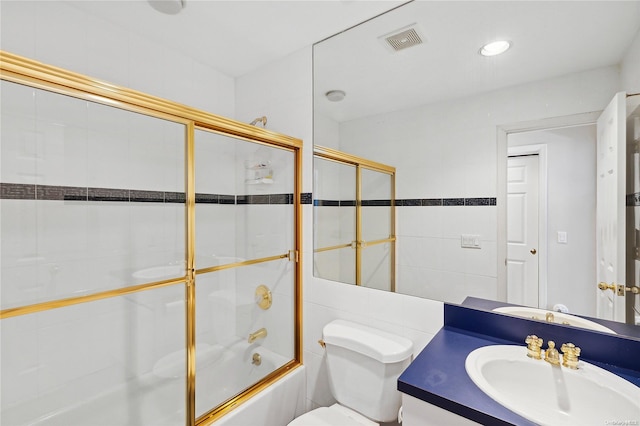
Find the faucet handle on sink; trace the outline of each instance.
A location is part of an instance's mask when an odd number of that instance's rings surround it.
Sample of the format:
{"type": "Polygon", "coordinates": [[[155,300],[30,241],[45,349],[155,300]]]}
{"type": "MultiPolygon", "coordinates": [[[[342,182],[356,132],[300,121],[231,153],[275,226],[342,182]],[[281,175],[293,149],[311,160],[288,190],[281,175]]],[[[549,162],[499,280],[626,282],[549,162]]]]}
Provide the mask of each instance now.
{"type": "Polygon", "coordinates": [[[564,343],[560,349],[563,354],[563,361],[562,366],[572,369],[578,369],[578,358],[581,352],[581,348],[577,347],[572,343],[564,343]]]}
{"type": "Polygon", "coordinates": [[[528,335],[526,339],[525,338],[525,343],[527,343],[528,353],[527,351],[527,356],[536,359],[541,359],[541,348],[543,344],[543,339],[535,335],[528,335]]]}

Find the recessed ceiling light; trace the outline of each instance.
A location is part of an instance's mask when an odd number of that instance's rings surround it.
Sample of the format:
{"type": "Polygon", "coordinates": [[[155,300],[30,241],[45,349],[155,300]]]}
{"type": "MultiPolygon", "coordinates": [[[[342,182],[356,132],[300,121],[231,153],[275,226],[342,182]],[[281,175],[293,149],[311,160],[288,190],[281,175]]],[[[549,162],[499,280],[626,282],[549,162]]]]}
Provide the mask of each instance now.
{"type": "Polygon", "coordinates": [[[148,0],[149,3],[153,8],[162,13],[173,15],[179,13],[185,6],[185,0],[148,0]]]}
{"type": "Polygon", "coordinates": [[[342,101],[345,98],[346,94],[344,91],[340,90],[333,90],[326,92],[326,94],[325,95],[329,101],[336,102],[342,101]]]}
{"type": "Polygon", "coordinates": [[[482,47],[479,51],[480,54],[484,56],[493,56],[498,55],[507,51],[511,46],[511,42],[504,40],[498,40],[500,41],[495,41],[487,44],[482,47]]]}

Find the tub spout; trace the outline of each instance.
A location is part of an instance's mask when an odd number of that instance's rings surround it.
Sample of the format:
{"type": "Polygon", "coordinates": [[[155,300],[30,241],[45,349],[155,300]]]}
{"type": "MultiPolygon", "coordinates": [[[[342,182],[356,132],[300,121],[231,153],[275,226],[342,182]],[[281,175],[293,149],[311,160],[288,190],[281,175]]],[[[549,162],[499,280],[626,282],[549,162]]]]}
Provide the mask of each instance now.
{"type": "Polygon", "coordinates": [[[267,336],[267,332],[266,328],[262,328],[253,333],[250,333],[248,339],[248,343],[252,343],[259,338],[264,338],[267,336]]]}

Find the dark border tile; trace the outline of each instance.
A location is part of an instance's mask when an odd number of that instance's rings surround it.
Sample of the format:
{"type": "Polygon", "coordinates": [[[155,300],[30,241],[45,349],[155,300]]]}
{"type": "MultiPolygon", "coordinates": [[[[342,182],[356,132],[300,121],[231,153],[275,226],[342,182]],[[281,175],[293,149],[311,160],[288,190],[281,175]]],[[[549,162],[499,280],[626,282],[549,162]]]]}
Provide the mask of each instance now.
{"type": "Polygon", "coordinates": [[[36,199],[36,184],[26,184],[4,183],[0,183],[0,198],[3,199],[36,199]]]}
{"type": "Polygon", "coordinates": [[[465,206],[495,206],[496,204],[496,198],[466,198],[465,201],[465,206]]]}
{"type": "Polygon", "coordinates": [[[186,194],[183,192],[164,192],[164,198],[165,202],[170,203],[186,203],[186,194]]]}
{"type": "Polygon", "coordinates": [[[269,203],[272,204],[293,204],[293,194],[271,194],[267,197],[269,198],[269,203]]]}
{"type": "Polygon", "coordinates": [[[439,198],[431,198],[427,199],[421,199],[422,205],[423,206],[442,206],[443,204],[443,199],[439,198]]]}
{"type": "Polygon", "coordinates": [[[356,200],[341,200],[339,203],[340,207],[355,207],[356,205],[356,200]]]}
{"type": "Polygon", "coordinates": [[[444,198],[442,201],[442,205],[445,206],[464,206],[465,202],[465,198],[444,198]]]}
{"type": "Polygon", "coordinates": [[[386,199],[388,200],[362,200],[360,204],[364,207],[381,207],[385,206],[387,207],[391,206],[391,200],[386,199]]]}
{"type": "Polygon", "coordinates": [[[340,201],[338,200],[323,200],[318,199],[314,200],[314,206],[318,206],[335,207],[339,207],[340,205],[340,201]]]}
{"type": "Polygon", "coordinates": [[[223,204],[230,205],[236,204],[236,196],[232,195],[219,195],[219,204],[223,204]]]}
{"type": "Polygon", "coordinates": [[[87,193],[89,201],[101,201],[124,202],[128,202],[130,198],[128,189],[106,188],[88,188],[87,193]]]}
{"type": "Polygon", "coordinates": [[[301,193],[300,196],[300,203],[303,204],[312,204],[313,202],[312,197],[312,193],[301,193]]]}
{"type": "Polygon", "coordinates": [[[218,194],[196,193],[195,196],[195,203],[212,204],[218,204],[219,202],[219,198],[218,194]]]}
{"type": "Polygon", "coordinates": [[[129,194],[131,202],[150,202],[163,203],[165,200],[165,193],[161,191],[154,191],[134,190],[130,190],[130,194],[129,194]]]}
{"type": "Polygon", "coordinates": [[[421,200],[419,199],[396,199],[395,201],[395,205],[398,206],[421,206],[421,200]]]}

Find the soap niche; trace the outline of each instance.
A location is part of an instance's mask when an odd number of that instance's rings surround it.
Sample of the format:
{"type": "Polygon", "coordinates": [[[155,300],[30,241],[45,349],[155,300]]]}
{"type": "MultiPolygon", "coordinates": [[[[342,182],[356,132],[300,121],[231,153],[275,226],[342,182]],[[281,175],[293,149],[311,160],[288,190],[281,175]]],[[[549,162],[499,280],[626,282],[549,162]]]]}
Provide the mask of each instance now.
{"type": "Polygon", "coordinates": [[[247,160],[245,163],[245,184],[251,185],[266,184],[271,184],[274,182],[273,177],[273,169],[270,161],[256,161],[247,160]]]}

